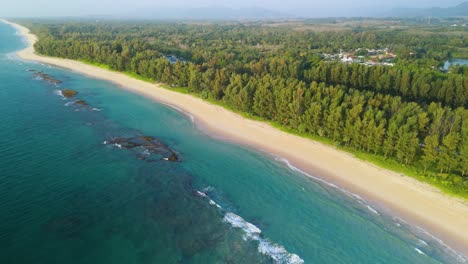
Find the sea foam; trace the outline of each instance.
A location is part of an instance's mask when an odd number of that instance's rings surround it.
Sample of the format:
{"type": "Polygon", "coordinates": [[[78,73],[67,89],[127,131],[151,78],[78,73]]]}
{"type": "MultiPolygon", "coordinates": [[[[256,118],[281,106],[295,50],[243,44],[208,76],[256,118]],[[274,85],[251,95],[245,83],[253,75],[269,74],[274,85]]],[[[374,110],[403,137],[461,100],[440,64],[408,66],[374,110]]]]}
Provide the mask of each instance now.
{"type": "Polygon", "coordinates": [[[263,254],[269,256],[275,263],[282,264],[295,264],[304,263],[304,260],[299,257],[298,255],[288,252],[284,247],[269,240],[261,237],[261,230],[254,225],[246,221],[241,217],[231,212],[227,212],[224,217],[223,220],[228,223],[233,227],[242,229],[245,233],[244,237],[243,235],[244,240],[249,240],[258,241],[258,251],[263,254]]]}
{"type": "MultiPolygon", "coordinates": [[[[281,245],[275,243],[265,238],[261,237],[261,229],[249,222],[243,219],[242,217],[231,212],[226,212],[223,219],[224,222],[229,223],[232,227],[242,229],[244,232],[243,239],[246,241],[250,240],[258,242],[258,250],[260,253],[270,257],[274,263],[281,264],[300,264],[305,262],[297,255],[289,252],[281,245]]],[[[197,190],[196,193],[200,196],[204,198],[208,199],[210,204],[222,209],[222,207],[214,201],[208,197],[209,196],[205,193],[197,190]]]]}
{"type": "Polygon", "coordinates": [[[417,248],[414,248],[416,252],[417,252],[422,255],[426,255],[424,252],[417,248]]]}
{"type": "Polygon", "coordinates": [[[54,90],[54,93],[59,96],[63,98],[61,99],[64,99],[65,101],[66,98],[63,94],[61,90],[54,90]]]}
{"type": "MultiPolygon", "coordinates": [[[[381,214],[374,208],[367,203],[363,198],[356,194],[349,191],[329,182],[309,174],[301,170],[293,165],[286,159],[271,153],[266,153],[274,157],[275,160],[283,163],[290,169],[294,171],[309,177],[336,189],[349,196],[355,200],[360,204],[376,215],[381,216],[381,214]]],[[[432,240],[434,240],[445,253],[455,258],[458,262],[463,263],[468,263],[468,258],[461,253],[457,251],[450,247],[441,240],[425,230],[418,226],[410,225],[400,218],[396,217],[394,222],[397,227],[401,227],[403,222],[407,228],[422,234],[422,235],[427,236],[432,240]]],[[[420,246],[426,247],[430,245],[425,241],[419,238],[419,242],[420,246]]],[[[426,255],[423,251],[416,247],[414,248],[419,254],[426,255]]]]}

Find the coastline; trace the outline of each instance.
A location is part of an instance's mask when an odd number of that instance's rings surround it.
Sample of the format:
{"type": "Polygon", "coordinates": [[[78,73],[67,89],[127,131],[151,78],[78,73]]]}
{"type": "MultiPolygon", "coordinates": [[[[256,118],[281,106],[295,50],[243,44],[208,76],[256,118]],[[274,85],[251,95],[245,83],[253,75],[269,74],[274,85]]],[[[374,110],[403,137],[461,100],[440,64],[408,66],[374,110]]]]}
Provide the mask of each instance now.
{"type": "Polygon", "coordinates": [[[177,108],[195,118],[197,126],[210,135],[220,139],[233,142],[269,153],[275,156],[287,159],[293,166],[310,175],[335,184],[352,193],[358,194],[366,200],[376,204],[390,213],[397,216],[412,225],[422,228],[441,240],[453,249],[468,257],[468,203],[460,199],[448,196],[442,193],[434,187],[411,178],[376,166],[368,162],[359,159],[350,154],[327,145],[281,131],[265,123],[244,118],[219,106],[214,105],[193,96],[179,93],[163,88],[159,85],[146,82],[132,78],[122,73],[114,72],[73,60],[37,55],[34,51],[33,44],[37,41],[37,37],[29,32],[27,28],[4,20],[0,20],[15,27],[20,35],[28,39],[28,48],[17,52],[18,57],[64,68],[95,78],[110,81],[129,91],[140,94],[154,100],[177,108]]]}

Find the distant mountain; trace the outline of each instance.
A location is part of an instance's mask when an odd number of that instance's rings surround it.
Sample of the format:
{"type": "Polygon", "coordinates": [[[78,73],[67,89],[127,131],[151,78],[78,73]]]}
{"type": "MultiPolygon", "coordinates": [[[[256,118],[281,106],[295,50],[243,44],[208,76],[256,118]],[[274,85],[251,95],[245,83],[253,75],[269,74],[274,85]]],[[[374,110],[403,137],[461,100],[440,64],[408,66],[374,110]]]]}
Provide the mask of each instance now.
{"type": "Polygon", "coordinates": [[[139,10],[131,13],[125,14],[124,17],[130,18],[153,19],[172,19],[209,20],[229,20],[252,19],[260,19],[283,18],[291,17],[290,15],[277,11],[256,7],[249,7],[236,9],[218,6],[212,6],[210,7],[186,8],[163,7],[161,8],[152,8],[143,10],[139,10]]]}
{"type": "Polygon", "coordinates": [[[468,1],[460,4],[454,7],[443,8],[437,7],[423,9],[419,8],[396,8],[392,9],[388,15],[398,17],[425,17],[429,16],[434,17],[441,17],[464,16],[468,16],[468,1]]]}

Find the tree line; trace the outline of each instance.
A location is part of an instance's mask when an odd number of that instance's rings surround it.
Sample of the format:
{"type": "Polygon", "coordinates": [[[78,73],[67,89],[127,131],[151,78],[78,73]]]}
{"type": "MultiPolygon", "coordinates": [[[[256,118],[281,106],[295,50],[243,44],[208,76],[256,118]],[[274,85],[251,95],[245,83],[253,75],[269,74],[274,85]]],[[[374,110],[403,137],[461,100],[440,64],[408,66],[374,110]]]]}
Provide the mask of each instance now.
{"type": "Polygon", "coordinates": [[[269,120],[295,131],[329,138],[336,144],[362,152],[372,153],[421,170],[424,175],[435,178],[452,188],[466,192],[468,185],[468,81],[465,77],[466,67],[456,67],[446,74],[433,66],[450,56],[447,43],[461,43],[464,48],[466,35],[458,36],[443,34],[426,37],[399,30],[328,32],[306,32],[241,24],[202,25],[169,23],[72,23],[68,22],[58,23],[31,22],[27,25],[40,37],[35,49],[42,54],[88,61],[107,65],[114,70],[131,72],[154,81],[186,88],[202,97],[222,102],[230,108],[269,120]],[[382,46],[393,47],[399,58],[395,66],[370,66],[322,61],[317,51],[332,51],[338,48],[359,47],[377,48],[382,46]],[[172,63],[164,55],[172,55],[185,59],[172,63]],[[414,51],[417,56],[407,56],[408,51],[414,51]]]}

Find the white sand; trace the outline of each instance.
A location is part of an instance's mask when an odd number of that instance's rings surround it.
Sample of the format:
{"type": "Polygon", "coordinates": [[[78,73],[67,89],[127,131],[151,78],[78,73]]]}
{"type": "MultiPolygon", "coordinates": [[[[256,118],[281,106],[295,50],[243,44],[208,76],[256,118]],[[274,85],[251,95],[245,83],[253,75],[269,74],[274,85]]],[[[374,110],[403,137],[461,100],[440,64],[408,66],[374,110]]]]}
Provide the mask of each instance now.
{"type": "Polygon", "coordinates": [[[467,201],[445,195],[434,187],[398,173],[381,168],[357,158],[352,155],[320,143],[283,132],[265,123],[247,119],[239,115],[190,95],[170,91],[158,85],[135,79],[121,73],[114,72],[72,60],[37,55],[32,45],[37,41],[37,37],[29,32],[27,28],[7,21],[3,21],[17,28],[20,34],[28,39],[30,46],[16,54],[21,58],[27,60],[33,60],[67,69],[96,78],[111,81],[132,92],[140,94],[157,101],[175,106],[194,116],[199,127],[213,136],[266,151],[275,155],[286,158],[296,167],[309,174],[326,180],[359,195],[370,202],[413,225],[419,226],[442,240],[452,248],[468,257],[468,205],[467,201]]]}

